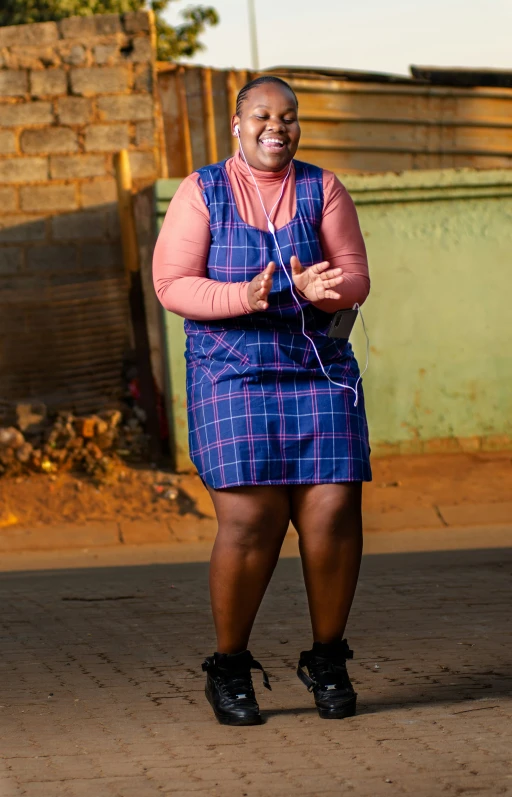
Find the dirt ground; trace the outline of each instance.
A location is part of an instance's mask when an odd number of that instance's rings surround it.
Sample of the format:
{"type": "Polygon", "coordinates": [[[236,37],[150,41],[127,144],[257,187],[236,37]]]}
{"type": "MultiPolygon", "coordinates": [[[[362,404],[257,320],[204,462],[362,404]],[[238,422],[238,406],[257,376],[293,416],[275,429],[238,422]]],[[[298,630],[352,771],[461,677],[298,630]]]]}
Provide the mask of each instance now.
{"type": "MultiPolygon", "coordinates": [[[[63,522],[78,523],[97,520],[142,519],[165,521],[177,516],[191,513],[201,517],[213,515],[211,501],[197,475],[171,473],[148,468],[137,468],[120,465],[109,478],[109,483],[98,484],[82,474],[34,475],[13,479],[0,479],[0,527],[25,526],[41,526],[63,522]]],[[[377,458],[373,461],[374,482],[365,486],[364,507],[366,511],[385,513],[444,504],[453,505],[503,502],[512,500],[512,452],[494,453],[409,456],[377,458]]]]}

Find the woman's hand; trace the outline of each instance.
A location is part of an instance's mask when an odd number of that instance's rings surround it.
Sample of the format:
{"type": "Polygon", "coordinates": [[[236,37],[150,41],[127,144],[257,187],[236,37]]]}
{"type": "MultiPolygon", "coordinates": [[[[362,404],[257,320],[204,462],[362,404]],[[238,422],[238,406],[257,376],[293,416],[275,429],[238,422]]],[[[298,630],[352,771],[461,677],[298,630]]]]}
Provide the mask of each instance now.
{"type": "Polygon", "coordinates": [[[272,260],[263,271],[259,274],[249,283],[248,290],[248,301],[252,311],[263,311],[269,308],[267,299],[271,289],[273,280],[272,277],[276,267],[276,265],[272,260]]]}
{"type": "Polygon", "coordinates": [[[304,297],[311,302],[315,302],[325,299],[340,299],[340,293],[332,289],[343,282],[342,268],[330,268],[330,262],[324,261],[307,268],[303,268],[299,260],[296,256],[292,256],[290,262],[294,284],[299,293],[304,297]]]}

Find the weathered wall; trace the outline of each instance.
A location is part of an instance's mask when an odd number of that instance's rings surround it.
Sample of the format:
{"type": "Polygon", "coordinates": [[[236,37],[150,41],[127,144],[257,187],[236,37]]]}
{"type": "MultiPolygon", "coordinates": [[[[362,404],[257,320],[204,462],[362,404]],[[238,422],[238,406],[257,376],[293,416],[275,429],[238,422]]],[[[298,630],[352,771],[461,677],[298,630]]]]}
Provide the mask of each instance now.
{"type": "MultiPolygon", "coordinates": [[[[363,311],[372,343],[370,367],[364,381],[372,439],[377,453],[394,453],[497,449],[512,448],[512,326],[510,322],[510,277],[512,269],[512,171],[476,171],[468,169],[367,176],[340,176],[356,201],[368,250],[372,277],[372,293],[363,311]]],[[[354,336],[359,362],[365,363],[363,337],[359,327],[354,336]]]]}
{"type": "MultiPolygon", "coordinates": [[[[355,200],[369,254],[373,290],[363,311],[371,342],[370,367],[363,379],[373,454],[384,454],[512,448],[512,327],[510,323],[510,276],[512,269],[512,171],[477,171],[467,169],[372,175],[339,175],[355,200]]],[[[187,467],[186,401],[183,321],[178,316],[164,312],[164,343],[167,349],[169,412],[180,466],[187,467]]],[[[159,180],[156,185],[156,217],[161,220],[180,180],[159,180]]],[[[365,340],[358,320],[352,338],[361,369],[365,362],[365,340]]]]}
{"type": "Polygon", "coordinates": [[[14,401],[31,398],[44,401],[52,407],[66,406],[87,412],[120,396],[122,360],[129,337],[127,293],[120,248],[113,161],[114,153],[127,147],[136,188],[151,183],[159,173],[155,131],[156,117],[152,16],[145,12],[127,14],[69,18],[62,21],[0,28],[0,418],[10,414],[14,401]]]}

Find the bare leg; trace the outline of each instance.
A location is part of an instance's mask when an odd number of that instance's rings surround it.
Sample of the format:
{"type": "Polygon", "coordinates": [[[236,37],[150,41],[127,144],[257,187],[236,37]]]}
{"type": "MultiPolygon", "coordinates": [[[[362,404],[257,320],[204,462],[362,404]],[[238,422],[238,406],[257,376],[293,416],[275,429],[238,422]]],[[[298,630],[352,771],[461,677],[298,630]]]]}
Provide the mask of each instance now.
{"type": "Polygon", "coordinates": [[[286,486],[253,486],[216,490],[208,488],[213,500],[219,526],[210,562],[210,589],[212,608],[217,637],[217,652],[222,653],[236,653],[246,649],[255,618],[267,586],[275,567],[290,518],[288,490],[286,486]]]}
{"type": "Polygon", "coordinates": [[[338,484],[303,485],[290,487],[292,510],[292,520],[299,535],[299,544],[311,618],[314,642],[328,643],[342,638],[350,611],[357,583],[362,553],[361,482],[338,484]]]}

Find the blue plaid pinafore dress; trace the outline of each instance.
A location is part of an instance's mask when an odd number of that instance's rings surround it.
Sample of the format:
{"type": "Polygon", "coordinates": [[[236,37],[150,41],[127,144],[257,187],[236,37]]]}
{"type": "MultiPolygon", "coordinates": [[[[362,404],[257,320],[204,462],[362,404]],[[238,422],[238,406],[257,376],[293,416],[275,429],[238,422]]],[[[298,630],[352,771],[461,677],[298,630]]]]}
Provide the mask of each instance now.
{"type": "MultiPolygon", "coordinates": [[[[301,333],[301,315],[282,267],[276,267],[268,310],[209,323],[185,320],[189,438],[190,456],[204,482],[216,489],[242,485],[307,484],[371,480],[368,433],[361,386],[358,405],[354,407],[354,392],[331,384],[323,374],[311,344],[301,333]]],[[[271,233],[252,227],[240,218],[224,162],[198,170],[210,216],[211,243],[207,265],[207,278],[227,282],[251,280],[273,260],[280,263],[271,233]]],[[[305,268],[323,260],[318,234],[323,210],[322,169],[295,160],[297,212],[292,220],[276,232],[285,265],[295,254],[305,268]]],[[[317,346],[326,372],[336,381],[354,386],[360,373],[349,342],[327,337],[331,316],[298,297],[305,315],[306,330],[317,346]]]]}

